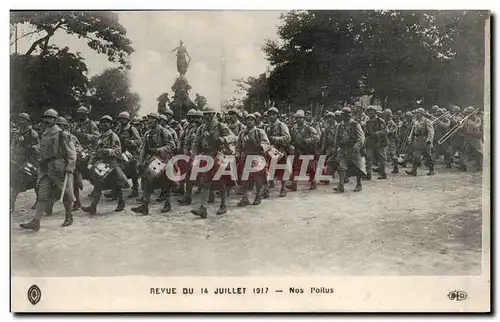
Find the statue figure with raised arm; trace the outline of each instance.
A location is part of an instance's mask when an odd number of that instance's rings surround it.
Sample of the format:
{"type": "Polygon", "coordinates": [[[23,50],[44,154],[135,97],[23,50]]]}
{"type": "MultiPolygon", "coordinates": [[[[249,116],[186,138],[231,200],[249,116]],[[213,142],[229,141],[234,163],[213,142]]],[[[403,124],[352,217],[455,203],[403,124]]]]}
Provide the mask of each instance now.
{"type": "Polygon", "coordinates": [[[184,76],[187,72],[188,67],[191,60],[191,58],[183,44],[184,44],[182,40],[181,39],[179,46],[172,50],[171,52],[172,52],[176,51],[177,61],[177,69],[181,76],[184,76]],[[189,61],[185,58],[189,58],[189,61]]]}

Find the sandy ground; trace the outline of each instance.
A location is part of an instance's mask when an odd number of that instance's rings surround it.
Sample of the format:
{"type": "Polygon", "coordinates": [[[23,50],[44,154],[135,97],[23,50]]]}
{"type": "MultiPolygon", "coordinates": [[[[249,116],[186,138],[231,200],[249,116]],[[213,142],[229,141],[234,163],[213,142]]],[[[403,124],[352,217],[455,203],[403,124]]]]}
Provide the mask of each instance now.
{"type": "MultiPolygon", "coordinates": [[[[99,208],[100,216],[92,217],[80,211],[74,212],[75,222],[71,227],[61,228],[64,212],[61,204],[56,204],[53,215],[44,218],[40,231],[36,233],[19,229],[19,223],[29,221],[34,211],[30,209],[34,199],[33,191],[21,194],[11,218],[12,272],[13,276],[109,276],[132,275],[167,276],[203,275],[210,276],[260,275],[467,275],[481,274],[481,173],[463,173],[438,167],[436,176],[429,177],[421,170],[418,177],[408,177],[403,173],[389,176],[389,180],[365,182],[361,193],[353,193],[354,182],[347,184],[348,192],[342,195],[332,194],[332,185],[319,185],[317,191],[309,192],[306,186],[299,186],[299,191],[291,193],[285,198],[279,198],[277,190],[259,206],[237,208],[238,197],[232,194],[227,215],[218,217],[214,215],[218,204],[211,206],[208,220],[199,219],[190,213],[191,206],[178,206],[174,197],[172,213],[160,214],[161,204],[153,203],[150,217],[138,217],[129,210],[136,202],[129,199],[126,211],[113,213],[116,203],[103,199],[99,208]]],[[[87,205],[91,202],[87,195],[91,188],[87,185],[83,194],[82,204],[87,205]]]]}

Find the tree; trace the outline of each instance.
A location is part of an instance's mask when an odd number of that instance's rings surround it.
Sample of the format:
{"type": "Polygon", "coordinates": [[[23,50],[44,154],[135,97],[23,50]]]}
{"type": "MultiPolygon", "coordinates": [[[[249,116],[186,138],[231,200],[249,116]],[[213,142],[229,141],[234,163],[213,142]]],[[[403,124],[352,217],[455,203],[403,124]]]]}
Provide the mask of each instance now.
{"type": "Polygon", "coordinates": [[[11,92],[10,96],[11,100],[11,115],[17,115],[22,112],[26,112],[30,114],[32,118],[36,120],[42,116],[45,110],[51,108],[56,110],[62,115],[71,114],[76,111],[81,101],[85,99],[87,88],[88,80],[86,76],[87,68],[83,58],[78,54],[69,53],[69,47],[61,49],[55,49],[49,48],[44,57],[19,55],[11,55],[11,92]]]}
{"type": "Polygon", "coordinates": [[[49,52],[49,41],[56,32],[61,30],[71,35],[75,35],[86,40],[89,47],[101,54],[106,54],[111,62],[115,62],[119,63],[123,66],[129,68],[127,58],[133,51],[130,40],[126,36],[126,29],[119,23],[117,14],[112,12],[68,11],[22,11],[11,13],[11,24],[28,24],[31,28],[30,33],[39,35],[39,39],[35,40],[25,54],[29,56],[38,52],[38,57],[42,58],[49,52]]]}
{"type": "Polygon", "coordinates": [[[94,76],[90,80],[89,87],[90,95],[87,99],[92,107],[91,114],[93,118],[98,119],[104,115],[109,115],[112,117],[116,117],[120,112],[125,111],[129,112],[131,117],[136,116],[140,108],[140,98],[138,94],[131,91],[127,72],[123,71],[118,68],[110,68],[105,70],[99,75],[94,76]]]}

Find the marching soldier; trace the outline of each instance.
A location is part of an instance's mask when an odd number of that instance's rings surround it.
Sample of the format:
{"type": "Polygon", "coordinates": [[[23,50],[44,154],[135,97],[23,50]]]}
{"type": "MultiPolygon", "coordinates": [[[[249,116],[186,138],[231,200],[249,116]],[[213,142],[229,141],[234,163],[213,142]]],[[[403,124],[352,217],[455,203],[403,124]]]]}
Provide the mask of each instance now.
{"type": "Polygon", "coordinates": [[[425,112],[424,108],[418,108],[415,112],[416,116],[415,127],[411,138],[409,138],[412,143],[414,156],[413,157],[413,166],[411,171],[405,171],[409,175],[417,176],[417,169],[421,163],[421,157],[425,158],[425,162],[429,169],[428,175],[434,175],[434,162],[432,154],[432,145],[434,137],[434,128],[431,121],[424,116],[425,112]]]}
{"type": "Polygon", "coordinates": [[[89,119],[89,111],[86,107],[82,106],[77,109],[78,118],[78,122],[75,127],[75,134],[79,141],[81,145],[85,148],[93,148],[97,142],[100,134],[97,126],[95,122],[89,119]]]}
{"type": "Polygon", "coordinates": [[[441,155],[443,155],[445,164],[451,164],[452,160],[451,159],[452,156],[448,154],[448,145],[447,141],[442,144],[438,144],[437,142],[450,128],[451,120],[445,115],[446,111],[444,108],[436,111],[436,120],[434,125],[434,129],[435,133],[434,137],[435,159],[439,159],[441,155]]]}
{"type": "MultiPolygon", "coordinates": [[[[467,161],[472,157],[474,158],[475,164],[478,170],[482,171],[483,151],[483,145],[482,140],[483,136],[482,127],[482,122],[481,118],[476,115],[471,115],[465,122],[461,130],[464,136],[464,143],[460,152],[459,170],[463,171],[467,171],[466,161],[467,161]]],[[[468,116],[475,111],[474,107],[470,106],[464,110],[464,117],[468,116]]]]}
{"type": "Polygon", "coordinates": [[[229,148],[236,143],[236,137],[226,125],[217,121],[215,117],[216,111],[205,104],[204,112],[204,123],[198,129],[192,147],[191,153],[211,156],[215,160],[212,169],[207,172],[200,174],[200,181],[201,185],[207,188],[203,190],[200,207],[191,211],[195,215],[205,218],[207,217],[207,211],[205,207],[210,189],[216,190],[220,190],[221,203],[216,215],[221,215],[227,212],[227,183],[221,178],[219,182],[213,181],[213,177],[216,173],[220,164],[222,155],[229,153],[229,148]]]}
{"type": "Polygon", "coordinates": [[[30,116],[26,113],[20,113],[18,119],[19,130],[13,135],[13,139],[11,143],[11,152],[13,156],[13,160],[14,166],[12,167],[13,173],[11,179],[11,198],[10,202],[11,211],[15,210],[15,204],[18,194],[35,182],[35,178],[28,178],[23,175],[19,175],[20,170],[27,161],[34,166],[38,166],[38,150],[40,142],[38,133],[34,130],[30,124],[30,116]]]}
{"type": "MultiPolygon", "coordinates": [[[[97,141],[97,149],[96,154],[91,157],[88,164],[94,164],[99,161],[100,161],[110,166],[114,171],[116,179],[116,194],[118,201],[118,205],[114,212],[121,212],[125,207],[125,201],[124,203],[122,188],[128,188],[129,186],[128,181],[120,165],[122,158],[122,151],[120,139],[117,134],[112,131],[113,119],[108,114],[100,118],[100,126],[103,132],[99,137],[97,141]]],[[[81,210],[94,216],[97,212],[97,206],[99,202],[105,182],[104,181],[105,179],[98,178],[93,182],[94,186],[94,192],[91,205],[86,207],[81,207],[81,210]]]]}
{"type": "Polygon", "coordinates": [[[173,129],[176,133],[178,138],[182,137],[182,135],[183,129],[181,124],[174,119],[174,114],[172,110],[171,109],[167,109],[164,114],[167,118],[167,125],[173,129]]]}
{"type": "MultiPolygon", "coordinates": [[[[279,113],[278,109],[272,106],[268,111],[269,124],[266,128],[266,133],[268,137],[270,143],[279,151],[283,154],[282,160],[278,160],[278,163],[286,163],[287,155],[289,154],[291,138],[289,130],[287,125],[278,119],[279,113]]],[[[275,178],[277,180],[281,180],[281,184],[280,197],[286,197],[286,187],[282,172],[284,170],[279,170],[280,172],[276,171],[275,178]]],[[[264,187],[263,198],[267,198],[269,194],[268,186],[264,187]]],[[[269,182],[272,188],[274,185],[274,181],[269,182]]]]}
{"type": "MultiPolygon", "coordinates": [[[[73,192],[75,199],[72,207],[72,211],[76,211],[81,208],[80,195],[80,190],[83,190],[83,179],[81,174],[76,165],[73,174],[73,192]]],[[[77,156],[77,163],[80,154],[82,153],[83,149],[80,143],[75,135],[70,132],[70,126],[67,120],[63,117],[59,117],[56,122],[56,123],[62,130],[65,134],[69,136],[70,139],[75,147],[75,149],[77,156]]]]}
{"type": "Polygon", "coordinates": [[[362,190],[361,178],[366,174],[365,166],[361,151],[365,143],[365,137],[361,125],[351,117],[351,110],[346,107],[342,109],[341,116],[341,121],[337,126],[334,140],[333,155],[333,160],[335,160],[339,175],[339,181],[338,186],[332,189],[337,193],[344,193],[344,187],[345,179],[352,174],[356,176],[356,186],[353,192],[358,192],[362,190]]]}
{"type": "Polygon", "coordinates": [[[46,124],[46,129],[41,138],[40,143],[40,160],[37,187],[38,197],[38,201],[36,205],[35,216],[29,223],[24,224],[20,224],[20,228],[38,231],[40,227],[40,221],[43,213],[52,208],[53,203],[64,193],[63,201],[65,212],[65,219],[62,225],[63,227],[71,225],[73,221],[71,210],[73,200],[72,191],[73,190],[71,177],[76,165],[76,149],[68,133],[63,131],[56,123],[58,116],[57,111],[50,109],[44,113],[44,121],[46,124]]]}
{"type": "MultiPolygon", "coordinates": [[[[448,154],[450,157],[446,166],[448,168],[452,168],[453,158],[456,152],[461,150],[464,142],[464,134],[462,131],[458,131],[449,139],[448,148],[448,154]]],[[[458,125],[463,118],[460,107],[458,106],[453,106],[451,111],[450,124],[450,129],[458,125]]]]}
{"type": "MultiPolygon", "coordinates": [[[[240,162],[241,174],[243,173],[247,157],[257,155],[264,157],[266,152],[270,150],[270,143],[264,130],[256,127],[257,118],[252,114],[248,114],[246,120],[247,128],[239,133],[236,146],[236,155],[240,162]]],[[[250,182],[255,182],[256,190],[255,198],[252,205],[259,205],[261,202],[261,191],[267,175],[266,167],[263,169],[255,173],[250,173],[248,180],[244,181],[242,179],[242,198],[238,204],[239,207],[244,207],[250,205],[249,196],[249,192],[250,182]]]]}
{"type": "Polygon", "coordinates": [[[185,185],[186,185],[184,197],[177,202],[182,205],[190,205],[192,201],[192,191],[196,180],[191,181],[189,178],[191,174],[192,162],[194,157],[191,153],[193,141],[199,128],[203,122],[203,112],[199,111],[193,109],[188,112],[188,118],[190,118],[190,122],[189,126],[185,130],[183,135],[182,146],[182,150],[184,155],[190,156],[190,161],[183,166],[182,172],[186,174],[185,185]]]}
{"type": "Polygon", "coordinates": [[[163,172],[159,177],[154,177],[150,174],[147,174],[147,169],[152,159],[157,158],[162,162],[167,163],[168,159],[175,153],[176,148],[176,144],[170,132],[159,124],[160,118],[157,113],[151,113],[147,115],[149,128],[144,137],[138,164],[143,174],[144,188],[143,202],[141,206],[132,208],[131,210],[142,215],[149,215],[149,209],[150,197],[154,190],[155,181],[160,180],[160,184],[164,189],[165,187],[166,195],[165,203],[161,211],[162,213],[171,211],[170,196],[171,183],[163,172]]]}
{"type": "Polygon", "coordinates": [[[377,116],[376,110],[374,106],[369,106],[367,109],[369,119],[366,123],[365,127],[366,143],[366,168],[367,174],[366,179],[371,181],[372,167],[375,160],[378,164],[378,171],[379,175],[378,179],[386,179],[387,177],[385,166],[386,160],[386,155],[385,150],[388,144],[388,140],[387,135],[388,131],[387,126],[384,120],[377,116]]]}
{"type": "Polygon", "coordinates": [[[137,158],[139,157],[142,140],[138,131],[130,122],[130,114],[127,112],[121,112],[117,118],[119,124],[119,128],[116,134],[118,135],[122,149],[122,153],[127,151],[131,153],[132,158],[127,166],[127,171],[131,178],[133,183],[132,188],[132,192],[129,196],[129,198],[135,198],[139,196],[138,190],[139,186],[138,181],[139,175],[137,171],[137,158]]]}
{"type": "Polygon", "coordinates": [[[320,141],[321,143],[320,154],[327,156],[327,161],[334,153],[334,149],[333,151],[337,124],[335,117],[340,115],[342,113],[339,111],[334,112],[336,113],[331,112],[327,112],[325,116],[326,126],[322,132],[320,141]]]}
{"type": "MultiPolygon", "coordinates": [[[[296,123],[291,130],[291,143],[294,147],[295,151],[295,156],[291,183],[286,187],[293,191],[297,191],[297,182],[293,180],[300,172],[302,162],[299,158],[300,155],[316,155],[316,149],[320,139],[320,135],[316,129],[306,123],[304,111],[299,109],[294,116],[295,122],[296,123]]],[[[309,162],[307,172],[310,178],[310,186],[309,190],[315,190],[316,188],[315,176],[316,166],[316,159],[309,162]]]]}
{"type": "Polygon", "coordinates": [[[399,173],[398,159],[397,150],[398,128],[397,124],[395,122],[392,118],[392,112],[390,109],[386,109],[383,113],[383,116],[386,123],[388,132],[387,131],[388,142],[387,151],[391,160],[393,164],[393,171],[390,173],[399,173]]]}
{"type": "Polygon", "coordinates": [[[401,126],[399,129],[399,145],[398,150],[400,154],[404,154],[404,158],[401,164],[402,167],[406,167],[407,162],[411,159],[413,154],[412,149],[411,142],[407,141],[409,140],[410,133],[414,123],[413,116],[411,112],[406,112],[404,117],[405,117],[401,126]]]}
{"type": "MultiPolygon", "coordinates": [[[[174,153],[180,152],[181,143],[180,141],[180,137],[178,136],[178,132],[170,125],[174,124],[169,121],[169,119],[166,115],[160,113],[159,117],[160,121],[160,125],[164,128],[171,134],[176,146],[175,149],[174,153]]],[[[167,196],[166,186],[162,188],[160,195],[156,200],[157,202],[161,202],[166,200],[167,196]]],[[[180,132],[182,136],[183,134],[183,130],[180,132]]],[[[167,113],[168,111],[172,111],[167,109],[167,113]]],[[[176,123],[179,125],[180,125],[180,123],[176,123]]],[[[170,185],[169,188],[171,188],[170,185]]]]}
{"type": "Polygon", "coordinates": [[[245,130],[246,126],[238,120],[238,112],[236,109],[232,109],[228,111],[228,113],[230,121],[228,124],[229,129],[230,129],[235,136],[238,136],[241,131],[245,130]]]}

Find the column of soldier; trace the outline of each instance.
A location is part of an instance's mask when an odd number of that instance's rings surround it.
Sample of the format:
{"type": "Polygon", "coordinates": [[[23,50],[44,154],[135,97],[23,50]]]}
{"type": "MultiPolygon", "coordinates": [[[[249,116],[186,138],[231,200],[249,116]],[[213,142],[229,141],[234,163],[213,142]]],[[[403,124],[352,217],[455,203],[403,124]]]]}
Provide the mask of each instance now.
{"type": "Polygon", "coordinates": [[[394,174],[411,162],[411,168],[405,172],[411,176],[417,176],[417,170],[423,163],[428,169],[427,175],[435,175],[434,160],[443,156],[446,167],[451,168],[454,161],[460,170],[467,171],[466,162],[473,158],[479,171],[482,165],[482,115],[477,108],[452,106],[449,110],[435,106],[426,111],[422,107],[404,114],[399,110],[393,114],[391,110],[357,104],[334,112],[327,111],[321,121],[312,121],[310,113],[300,110],[288,117],[272,107],[263,114],[232,110],[221,115],[206,104],[202,111],[190,110],[184,120],[176,121],[170,109],[163,114],[151,113],[141,119],[132,120],[127,112],[120,113],[115,119],[105,114],[97,123],[89,118],[89,110],[85,107],[79,107],[75,122],[70,122],[51,109],[47,110],[40,124],[31,126],[29,114],[21,113],[11,139],[12,156],[11,212],[14,208],[17,194],[32,188],[36,190],[35,215],[31,222],[20,224],[22,228],[38,231],[43,213],[51,215],[54,202],[60,198],[65,208],[65,219],[62,226],[70,226],[73,222],[72,212],[79,210],[92,215],[96,215],[103,190],[110,189],[106,197],[117,201],[116,213],[126,208],[123,190],[130,188],[129,178],[132,182],[131,193],[127,198],[135,198],[139,205],[130,209],[137,214],[148,216],[151,197],[155,190],[161,189],[157,202],[164,202],[161,213],[171,212],[171,196],[174,191],[183,195],[177,202],[181,205],[191,205],[193,193],[202,195],[199,205],[190,212],[197,216],[207,218],[206,204],[215,202],[216,195],[221,199],[217,215],[227,213],[227,198],[230,190],[241,196],[238,206],[259,205],[279,185],[279,197],[286,197],[287,191],[297,191],[297,178],[302,164],[299,155],[315,155],[315,159],[308,163],[309,190],[315,190],[318,156],[326,154],[328,162],[322,174],[331,175],[332,181],[338,173],[338,184],[333,189],[335,193],[343,193],[350,177],[356,177],[355,193],[362,191],[362,180],[372,180],[372,172],[377,172],[380,180],[387,179],[386,162],[391,161],[394,174]],[[273,158],[278,158],[278,164],[286,164],[288,156],[295,155],[290,178],[286,178],[284,170],[277,170],[271,181],[267,176],[268,167],[250,174],[247,181],[222,177],[219,181],[213,179],[224,158],[231,154],[237,158],[239,174],[247,156],[262,155],[268,162],[273,158]],[[188,175],[180,182],[173,181],[164,174],[166,162],[177,153],[189,156],[189,162],[179,161],[175,168],[188,175]],[[207,155],[216,159],[212,169],[193,178],[189,176],[195,155],[207,155]],[[90,206],[81,206],[80,192],[83,188],[83,180],[88,180],[93,186],[90,206]],[[249,192],[255,190],[254,202],[249,201],[249,192]]]}

